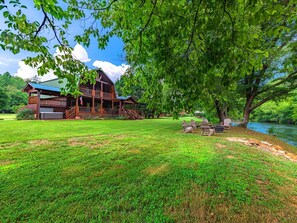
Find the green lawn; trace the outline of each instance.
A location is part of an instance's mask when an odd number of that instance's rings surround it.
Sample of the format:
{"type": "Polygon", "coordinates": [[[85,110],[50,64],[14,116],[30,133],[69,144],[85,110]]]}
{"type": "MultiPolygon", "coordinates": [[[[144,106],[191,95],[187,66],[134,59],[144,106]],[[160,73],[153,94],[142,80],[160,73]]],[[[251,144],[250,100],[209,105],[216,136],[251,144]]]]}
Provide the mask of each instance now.
{"type": "Polygon", "coordinates": [[[0,113],[0,121],[3,120],[15,120],[16,118],[16,114],[6,114],[0,113]]]}
{"type": "Polygon", "coordinates": [[[297,153],[296,149],[280,142],[272,137],[253,133],[247,130],[242,131],[237,128],[213,137],[202,137],[199,133],[189,134],[182,133],[181,121],[182,120],[160,119],[129,121],[115,120],[39,121],[0,121],[0,222],[296,222],[297,194],[297,163],[275,156],[263,151],[236,143],[225,141],[227,136],[238,136],[253,137],[279,143],[287,149],[297,153]]]}

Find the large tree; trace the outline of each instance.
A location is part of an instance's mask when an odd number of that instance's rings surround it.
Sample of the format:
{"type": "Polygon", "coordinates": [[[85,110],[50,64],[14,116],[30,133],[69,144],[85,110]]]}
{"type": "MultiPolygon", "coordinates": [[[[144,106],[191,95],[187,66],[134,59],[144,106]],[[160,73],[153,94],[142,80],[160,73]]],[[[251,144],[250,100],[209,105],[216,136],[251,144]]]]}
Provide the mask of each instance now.
{"type": "MultiPolygon", "coordinates": [[[[142,80],[146,81],[146,90],[150,92],[150,96],[160,93],[163,84],[172,90],[170,109],[174,112],[183,109],[193,109],[198,100],[209,100],[216,109],[221,120],[225,111],[230,109],[235,104],[227,103],[240,93],[245,91],[244,127],[247,123],[249,115],[255,106],[260,105],[271,99],[271,95],[277,96],[287,92],[283,90],[271,90],[290,86],[290,90],[295,87],[294,57],[295,53],[296,7],[294,1],[287,0],[265,1],[256,0],[238,1],[233,0],[191,1],[187,0],[173,1],[154,0],[150,1],[140,0],[73,0],[59,5],[59,1],[34,0],[34,7],[42,13],[43,17],[42,21],[29,21],[19,1],[11,1],[7,4],[2,0],[0,6],[7,23],[8,29],[2,31],[0,37],[1,47],[16,53],[21,49],[35,52],[38,57],[26,59],[27,63],[38,66],[41,75],[53,69],[58,77],[68,78],[71,92],[77,92],[77,76],[83,77],[87,79],[92,77],[87,68],[81,63],[72,58],[67,34],[67,30],[71,25],[73,20],[84,20],[84,32],[74,37],[76,41],[86,46],[90,45],[91,37],[97,40],[99,49],[105,47],[110,37],[116,35],[124,41],[127,60],[138,74],[142,73],[142,80]],[[49,44],[49,39],[42,30],[50,29],[63,56],[55,57],[50,53],[49,44]],[[16,9],[14,13],[7,9],[12,5],[16,9]],[[241,83],[242,88],[235,92],[236,85],[241,83]],[[81,75],[72,75],[77,72],[81,75]]],[[[155,103],[156,98],[150,102],[155,103]]]]}

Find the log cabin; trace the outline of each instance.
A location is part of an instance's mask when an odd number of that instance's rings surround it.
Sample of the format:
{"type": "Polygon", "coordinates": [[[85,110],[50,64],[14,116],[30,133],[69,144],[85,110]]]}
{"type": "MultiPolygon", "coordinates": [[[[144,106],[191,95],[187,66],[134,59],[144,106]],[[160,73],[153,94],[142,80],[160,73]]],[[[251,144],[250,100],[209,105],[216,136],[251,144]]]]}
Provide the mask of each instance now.
{"type": "Polygon", "coordinates": [[[137,101],[131,96],[123,97],[125,96],[118,96],[113,82],[103,70],[97,70],[96,84],[80,84],[79,88],[82,94],[81,96],[77,97],[70,95],[62,95],[61,90],[66,84],[66,80],[55,79],[38,83],[33,83],[29,82],[23,89],[23,91],[28,93],[28,103],[27,107],[31,109],[35,112],[36,119],[72,119],[100,117],[124,116],[129,119],[138,119],[142,118],[141,114],[139,110],[137,101]]]}

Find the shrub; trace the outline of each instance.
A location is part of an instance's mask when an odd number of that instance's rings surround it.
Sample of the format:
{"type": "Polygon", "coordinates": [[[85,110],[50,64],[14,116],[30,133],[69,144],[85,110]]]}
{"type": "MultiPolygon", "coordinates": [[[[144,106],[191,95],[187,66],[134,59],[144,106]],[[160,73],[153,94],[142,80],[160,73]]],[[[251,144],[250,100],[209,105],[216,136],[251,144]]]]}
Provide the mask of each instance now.
{"type": "Polygon", "coordinates": [[[24,106],[26,105],[22,104],[20,105],[15,105],[12,107],[12,111],[15,113],[18,113],[18,111],[26,107],[24,106]]]}
{"type": "Polygon", "coordinates": [[[34,111],[32,109],[24,107],[24,108],[19,109],[17,114],[16,117],[17,120],[31,120],[35,119],[34,115],[35,115],[34,111]]]}
{"type": "Polygon", "coordinates": [[[102,118],[100,116],[86,115],[82,117],[84,120],[101,120],[102,118]]]}

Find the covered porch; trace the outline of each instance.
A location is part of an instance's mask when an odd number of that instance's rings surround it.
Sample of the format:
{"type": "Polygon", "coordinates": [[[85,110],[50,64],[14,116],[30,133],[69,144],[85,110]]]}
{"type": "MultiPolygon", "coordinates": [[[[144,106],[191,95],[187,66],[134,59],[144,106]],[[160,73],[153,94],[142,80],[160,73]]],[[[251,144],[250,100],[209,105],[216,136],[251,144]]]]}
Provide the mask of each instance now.
{"type": "Polygon", "coordinates": [[[88,116],[108,117],[121,116],[130,116],[126,114],[131,112],[135,114],[134,116],[140,115],[138,105],[136,101],[132,97],[120,98],[109,100],[100,99],[85,97],[86,96],[81,96],[74,99],[70,100],[68,105],[69,109],[66,110],[65,115],[67,119],[76,118],[82,118],[88,116]]]}

